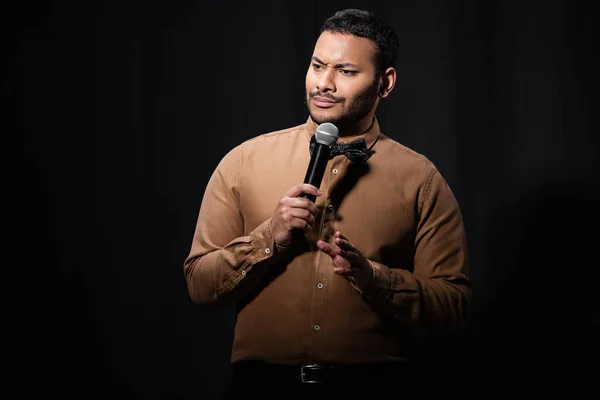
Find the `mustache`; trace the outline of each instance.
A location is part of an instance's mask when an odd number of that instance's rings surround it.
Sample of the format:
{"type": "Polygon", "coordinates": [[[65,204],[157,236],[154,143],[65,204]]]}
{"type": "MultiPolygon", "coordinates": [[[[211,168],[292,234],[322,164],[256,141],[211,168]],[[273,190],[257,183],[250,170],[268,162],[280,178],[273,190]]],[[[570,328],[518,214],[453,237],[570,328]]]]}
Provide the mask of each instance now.
{"type": "Polygon", "coordinates": [[[329,94],[325,94],[317,90],[317,91],[310,92],[309,95],[311,99],[317,96],[329,99],[336,102],[340,102],[344,99],[329,94]]]}

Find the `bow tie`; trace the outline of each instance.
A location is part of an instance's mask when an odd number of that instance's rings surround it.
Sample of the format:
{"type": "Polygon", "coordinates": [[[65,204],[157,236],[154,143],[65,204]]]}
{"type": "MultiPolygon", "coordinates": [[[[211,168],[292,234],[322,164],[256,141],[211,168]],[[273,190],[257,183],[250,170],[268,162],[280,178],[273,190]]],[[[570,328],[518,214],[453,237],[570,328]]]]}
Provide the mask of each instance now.
{"type": "MultiPolygon", "coordinates": [[[[335,143],[331,146],[330,151],[329,159],[330,159],[338,155],[345,155],[350,161],[358,163],[365,163],[367,158],[367,150],[365,138],[361,138],[354,141],[347,143],[335,143]]],[[[315,136],[313,135],[310,141],[310,154],[312,155],[313,150],[316,142],[315,136]]]]}

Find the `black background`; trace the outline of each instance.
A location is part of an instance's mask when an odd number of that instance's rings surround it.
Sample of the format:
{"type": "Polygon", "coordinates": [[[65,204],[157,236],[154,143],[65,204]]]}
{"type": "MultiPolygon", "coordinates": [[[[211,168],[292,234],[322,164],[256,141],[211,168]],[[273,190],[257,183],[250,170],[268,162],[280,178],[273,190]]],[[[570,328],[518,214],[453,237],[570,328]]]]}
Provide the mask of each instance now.
{"type": "MultiPolygon", "coordinates": [[[[475,0],[246,2],[132,1],[112,2],[55,1],[14,4],[2,13],[5,66],[2,94],[9,104],[4,127],[13,128],[20,140],[23,164],[5,166],[5,221],[10,221],[3,287],[5,316],[3,361],[16,399],[31,394],[80,398],[171,399],[218,398],[230,378],[229,356],[234,318],[231,308],[211,309],[191,304],[182,275],[205,185],[221,157],[235,145],[258,134],[303,123],[307,116],[303,103],[304,77],[321,22],[338,9],[353,7],[370,9],[386,18],[398,31],[401,47],[396,88],[377,113],[384,133],[431,158],[449,182],[462,208],[470,250],[473,291],[473,326],[464,339],[432,343],[423,349],[423,378],[432,386],[458,388],[468,398],[529,394],[546,398],[570,397],[597,385],[600,315],[595,290],[599,281],[596,240],[598,236],[598,28],[592,2],[475,0]]],[[[12,149],[7,146],[5,159],[12,157],[12,149]]]]}

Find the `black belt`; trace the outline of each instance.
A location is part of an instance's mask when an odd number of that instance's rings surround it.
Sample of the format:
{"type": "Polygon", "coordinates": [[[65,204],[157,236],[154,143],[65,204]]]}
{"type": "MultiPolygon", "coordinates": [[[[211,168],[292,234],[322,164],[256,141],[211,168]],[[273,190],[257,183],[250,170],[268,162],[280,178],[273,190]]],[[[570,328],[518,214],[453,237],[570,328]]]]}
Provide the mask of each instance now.
{"type": "Polygon", "coordinates": [[[412,371],[408,363],[398,363],[347,365],[331,365],[313,364],[298,366],[276,365],[258,361],[239,361],[233,365],[234,376],[239,379],[251,381],[282,381],[304,383],[384,383],[392,384],[401,381],[407,381],[412,371]]]}

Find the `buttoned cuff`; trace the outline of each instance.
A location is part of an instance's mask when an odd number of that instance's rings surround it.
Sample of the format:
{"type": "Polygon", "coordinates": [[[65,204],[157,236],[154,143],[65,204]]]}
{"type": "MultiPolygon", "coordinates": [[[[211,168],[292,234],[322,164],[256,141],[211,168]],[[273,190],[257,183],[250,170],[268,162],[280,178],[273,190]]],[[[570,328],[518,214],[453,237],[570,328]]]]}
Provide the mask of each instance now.
{"type": "Polygon", "coordinates": [[[370,262],[373,269],[373,276],[370,283],[362,290],[362,296],[366,301],[383,297],[384,298],[391,292],[391,272],[389,268],[371,260],[370,262]]]}
{"type": "Polygon", "coordinates": [[[253,230],[249,236],[249,253],[247,259],[240,268],[236,270],[228,280],[223,283],[223,289],[230,289],[236,285],[249,274],[257,263],[270,259],[282,252],[283,246],[277,246],[272,236],[270,227],[271,219],[268,219],[253,230]]]}
{"type": "Polygon", "coordinates": [[[251,244],[252,250],[251,254],[252,264],[255,264],[273,256],[282,250],[281,246],[276,245],[272,235],[270,225],[272,219],[268,219],[253,230],[250,234],[251,244]]]}

